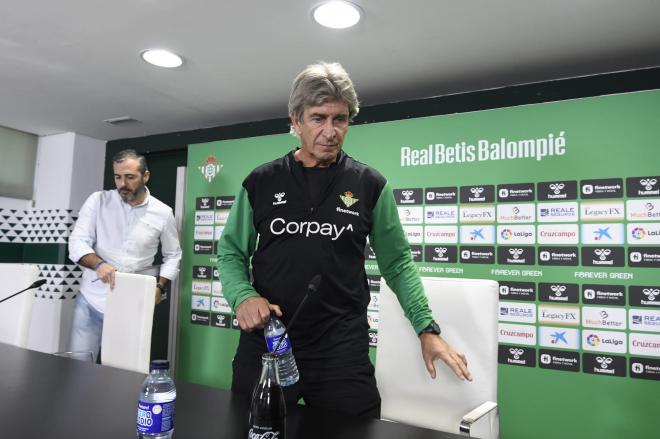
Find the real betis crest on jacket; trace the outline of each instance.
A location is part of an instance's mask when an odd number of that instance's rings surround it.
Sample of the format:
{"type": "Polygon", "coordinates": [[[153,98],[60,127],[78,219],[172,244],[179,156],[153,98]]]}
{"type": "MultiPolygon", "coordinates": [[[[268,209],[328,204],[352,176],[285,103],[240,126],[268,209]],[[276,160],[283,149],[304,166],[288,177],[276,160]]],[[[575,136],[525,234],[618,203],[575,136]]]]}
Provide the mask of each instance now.
{"type": "Polygon", "coordinates": [[[343,194],[339,195],[340,198],[347,208],[351,207],[353,205],[359,201],[360,200],[354,197],[352,192],[348,191],[347,191],[343,194]]]}

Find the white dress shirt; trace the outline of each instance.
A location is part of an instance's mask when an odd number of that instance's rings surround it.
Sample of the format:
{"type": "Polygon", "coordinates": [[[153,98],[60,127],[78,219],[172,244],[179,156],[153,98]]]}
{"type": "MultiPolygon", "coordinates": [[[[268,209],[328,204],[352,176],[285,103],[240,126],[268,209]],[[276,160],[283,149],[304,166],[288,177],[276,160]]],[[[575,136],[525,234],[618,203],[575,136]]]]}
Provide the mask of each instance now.
{"type": "MultiPolygon", "coordinates": [[[[147,189],[146,199],[141,205],[133,206],[122,200],[117,190],[95,192],[87,199],[82,207],[68,244],[70,259],[76,263],[86,254],[93,253],[115,267],[121,272],[158,275],[173,281],[178,273],[181,253],[174,217],[171,208],[152,196],[147,189]],[[159,268],[152,265],[160,242],[162,246],[163,263],[159,268]]],[[[108,285],[99,280],[94,282],[97,277],[95,270],[83,267],[80,291],[90,304],[100,312],[104,312],[108,285]]]]}

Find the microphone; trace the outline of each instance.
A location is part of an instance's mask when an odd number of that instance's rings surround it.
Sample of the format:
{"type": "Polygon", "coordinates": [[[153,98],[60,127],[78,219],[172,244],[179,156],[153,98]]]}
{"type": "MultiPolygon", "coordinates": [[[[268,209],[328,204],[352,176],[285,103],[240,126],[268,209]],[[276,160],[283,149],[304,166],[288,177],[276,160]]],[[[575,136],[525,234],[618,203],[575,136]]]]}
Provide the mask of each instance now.
{"type": "Polygon", "coordinates": [[[24,289],[16,293],[1,300],[0,299],[0,303],[1,303],[21,293],[30,289],[38,288],[48,282],[47,281],[46,279],[41,279],[32,283],[31,285],[24,289]]]}
{"type": "Polygon", "coordinates": [[[322,280],[322,274],[316,274],[310,281],[307,288],[307,292],[296,309],[285,331],[282,335],[277,344],[273,350],[273,352],[277,352],[281,344],[286,337],[287,333],[291,328],[309,296],[317,293],[322,280]]]}

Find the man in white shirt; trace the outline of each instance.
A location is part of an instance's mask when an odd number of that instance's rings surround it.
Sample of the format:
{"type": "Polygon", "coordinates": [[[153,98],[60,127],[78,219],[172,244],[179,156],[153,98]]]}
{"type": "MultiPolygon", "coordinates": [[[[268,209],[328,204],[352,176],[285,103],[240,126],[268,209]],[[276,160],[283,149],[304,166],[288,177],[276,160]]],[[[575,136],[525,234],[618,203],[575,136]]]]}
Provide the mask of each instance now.
{"type": "Polygon", "coordinates": [[[82,206],[74,230],[69,239],[69,258],[83,268],[80,291],[76,301],[68,349],[72,351],[91,351],[96,356],[100,347],[106,296],[114,287],[116,271],[158,276],[156,291],[156,303],[160,302],[161,294],[166,291],[168,283],[178,275],[181,252],[172,209],[151,195],[146,185],[150,176],[145,157],[129,149],[117,153],[113,158],[114,178],[117,190],[100,191],[92,194],[82,206]],[[152,265],[160,243],[164,263],[159,268],[152,265]]]}

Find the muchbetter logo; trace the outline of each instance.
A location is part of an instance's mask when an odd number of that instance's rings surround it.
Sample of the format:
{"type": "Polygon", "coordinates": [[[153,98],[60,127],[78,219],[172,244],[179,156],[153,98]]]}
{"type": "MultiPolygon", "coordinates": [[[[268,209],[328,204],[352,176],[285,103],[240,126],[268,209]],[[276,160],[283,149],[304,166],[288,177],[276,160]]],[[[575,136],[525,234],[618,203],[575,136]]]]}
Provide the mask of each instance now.
{"type": "Polygon", "coordinates": [[[643,187],[644,185],[645,190],[649,191],[653,190],[654,187],[657,183],[657,179],[653,178],[643,178],[645,179],[640,179],[640,183],[643,187]]]}
{"type": "Polygon", "coordinates": [[[642,291],[649,301],[654,301],[656,297],[660,295],[660,289],[654,288],[655,289],[647,288],[646,288],[642,290],[642,291]]]}
{"type": "Polygon", "coordinates": [[[567,287],[564,285],[555,285],[557,284],[549,286],[551,287],[549,288],[554,292],[555,296],[560,297],[567,287]]]}
{"type": "Polygon", "coordinates": [[[565,185],[564,183],[553,183],[549,185],[549,187],[553,192],[555,195],[559,195],[563,189],[564,189],[565,185]]]}
{"type": "Polygon", "coordinates": [[[607,369],[612,362],[613,362],[613,359],[610,357],[609,357],[600,356],[596,357],[596,360],[600,365],[602,369],[607,369]]]}
{"type": "Polygon", "coordinates": [[[594,249],[594,253],[601,261],[605,261],[607,258],[611,253],[611,249],[604,249],[596,248],[598,249],[594,249]]]}
{"type": "Polygon", "coordinates": [[[520,358],[524,353],[524,349],[520,348],[511,348],[510,347],[509,352],[513,357],[515,360],[519,360],[520,358]]]}
{"type": "MultiPolygon", "coordinates": [[[[349,208],[353,205],[359,201],[359,199],[355,198],[353,193],[349,191],[345,192],[339,196],[341,200],[347,208],[349,208]]],[[[407,198],[405,199],[410,199],[411,194],[412,196],[413,191],[407,190],[402,192],[409,194],[403,196],[407,198]]]]}
{"type": "Polygon", "coordinates": [[[288,201],[283,198],[287,195],[286,194],[285,192],[280,192],[273,194],[273,197],[277,200],[273,202],[273,205],[282,205],[288,203],[286,202],[288,201]]]}
{"type": "Polygon", "coordinates": [[[198,167],[204,178],[210,183],[216,176],[223,167],[223,164],[219,164],[216,157],[212,155],[209,155],[203,165],[199,166],[198,167]]]}
{"type": "Polygon", "coordinates": [[[510,247],[509,252],[512,256],[515,259],[519,259],[523,252],[523,249],[521,248],[511,248],[510,247]]]}

